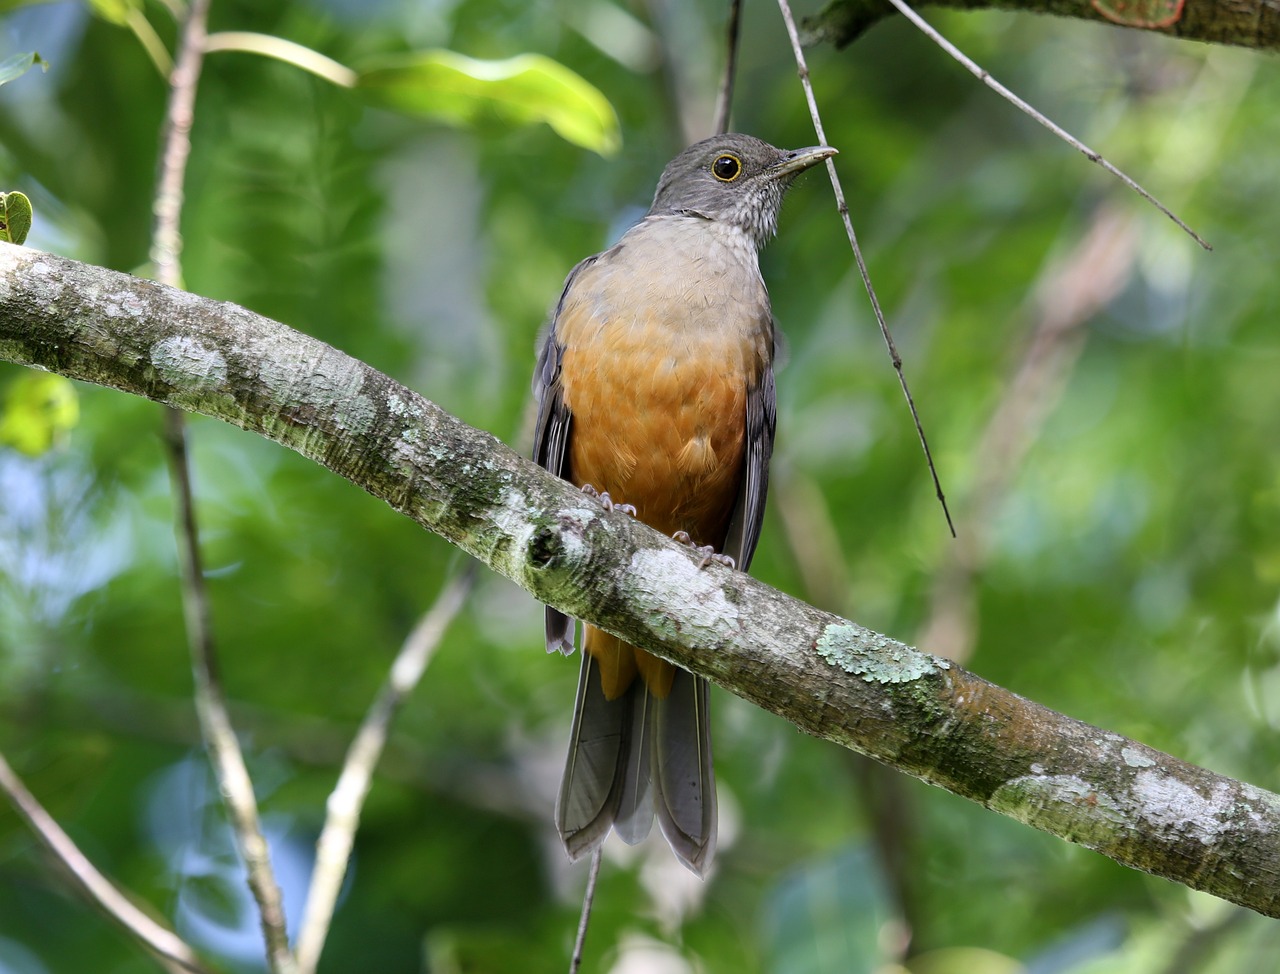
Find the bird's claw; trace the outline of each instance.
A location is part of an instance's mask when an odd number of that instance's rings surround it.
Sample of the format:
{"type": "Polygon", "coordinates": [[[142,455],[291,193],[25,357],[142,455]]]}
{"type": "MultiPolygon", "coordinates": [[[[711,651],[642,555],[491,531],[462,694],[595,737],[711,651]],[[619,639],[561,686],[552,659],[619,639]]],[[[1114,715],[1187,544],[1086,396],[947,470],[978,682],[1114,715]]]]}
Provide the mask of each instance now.
{"type": "Polygon", "coordinates": [[[698,546],[687,532],[680,530],[673,533],[672,538],[676,541],[691,548],[697,553],[703,555],[698,567],[701,571],[713,562],[731,569],[736,569],[736,562],[731,556],[716,552],[712,546],[698,546]]]}
{"type": "Polygon", "coordinates": [[[602,492],[597,490],[590,484],[584,484],[581,488],[582,492],[597,501],[607,511],[616,511],[632,517],[636,516],[637,511],[634,505],[623,503],[615,504],[607,491],[602,492]]]}

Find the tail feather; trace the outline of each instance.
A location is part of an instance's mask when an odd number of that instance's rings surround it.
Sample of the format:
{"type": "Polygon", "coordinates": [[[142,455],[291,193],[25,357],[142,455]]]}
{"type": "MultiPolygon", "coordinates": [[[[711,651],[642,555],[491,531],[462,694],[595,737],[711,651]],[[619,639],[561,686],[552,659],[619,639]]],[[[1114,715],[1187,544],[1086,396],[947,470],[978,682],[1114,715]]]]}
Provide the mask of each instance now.
{"type": "Polygon", "coordinates": [[[649,731],[655,701],[642,681],[636,679],[625,694],[631,701],[631,727],[628,752],[625,756],[621,780],[621,793],[614,826],[621,840],[633,846],[644,840],[651,831],[654,817],[654,793],[651,770],[652,735],[649,731]]]}
{"type": "Polygon", "coordinates": [[[571,655],[574,650],[574,640],[575,620],[547,605],[544,609],[544,625],[546,649],[548,653],[558,651],[563,655],[571,655]]]}
{"type": "Polygon", "coordinates": [[[710,741],[707,681],[677,669],[668,694],[659,698],[638,678],[617,699],[608,700],[602,688],[599,665],[591,654],[584,651],[568,755],[556,812],[557,826],[571,861],[601,845],[612,826],[623,840],[633,845],[648,836],[656,813],[663,833],[679,860],[702,877],[712,862],[716,841],[716,800],[710,741]]]}
{"type": "Polygon", "coordinates": [[[651,721],[654,759],[653,771],[656,813],[663,833],[677,857],[699,876],[704,876],[714,856],[717,833],[717,807],[709,723],[709,686],[707,681],[677,669],[669,696],[657,701],[651,721]]]}
{"type": "Polygon", "coordinates": [[[628,693],[615,700],[607,700],[602,692],[594,658],[584,652],[583,656],[567,761],[556,809],[557,828],[572,862],[601,844],[616,819],[623,790],[622,785],[631,749],[632,695],[628,693]]]}

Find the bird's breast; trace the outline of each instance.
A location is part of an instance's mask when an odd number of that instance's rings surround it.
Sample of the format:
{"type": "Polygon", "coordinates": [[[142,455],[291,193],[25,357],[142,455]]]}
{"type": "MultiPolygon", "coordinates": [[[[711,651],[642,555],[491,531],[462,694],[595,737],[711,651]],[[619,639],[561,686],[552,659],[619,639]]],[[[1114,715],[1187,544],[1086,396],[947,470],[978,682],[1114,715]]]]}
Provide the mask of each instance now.
{"type": "Polygon", "coordinates": [[[609,491],[616,501],[634,504],[642,520],[663,531],[687,530],[698,542],[721,545],[738,487],[744,447],[747,391],[758,383],[772,356],[772,320],[753,245],[746,236],[691,217],[650,218],[623,237],[618,246],[581,271],[566,294],[555,327],[562,347],[561,394],[573,418],[570,452],[571,479],[609,491]]]}

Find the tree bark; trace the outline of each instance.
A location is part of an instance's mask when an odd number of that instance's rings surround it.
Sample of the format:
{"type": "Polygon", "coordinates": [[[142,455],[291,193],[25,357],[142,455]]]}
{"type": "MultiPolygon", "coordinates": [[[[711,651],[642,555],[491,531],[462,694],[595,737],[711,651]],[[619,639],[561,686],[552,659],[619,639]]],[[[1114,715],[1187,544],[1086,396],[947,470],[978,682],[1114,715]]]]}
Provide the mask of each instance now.
{"type": "MultiPolygon", "coordinates": [[[[316,340],[241,308],[93,266],[9,245],[0,245],[0,358],[149,398],[252,430],[322,464],[510,578],[538,598],[706,677],[816,736],[844,745],[977,803],[1135,867],[1273,916],[1280,916],[1280,797],[1051,711],[945,661],[798,601],[739,572],[714,565],[699,570],[700,556],[624,515],[605,511],[580,492],[376,370],[316,340]]],[[[531,652],[541,634],[529,633],[531,652]]]]}
{"type": "MultiPolygon", "coordinates": [[[[1269,0],[1185,0],[1179,8],[1177,0],[1068,0],[932,0],[929,5],[971,10],[980,9],[999,9],[1040,13],[1115,24],[1118,16],[1131,21],[1121,25],[1185,39],[1274,51],[1280,48],[1280,6],[1269,0]]],[[[802,22],[804,44],[832,43],[839,48],[852,43],[876,23],[895,11],[886,0],[830,0],[825,9],[802,22]]]]}

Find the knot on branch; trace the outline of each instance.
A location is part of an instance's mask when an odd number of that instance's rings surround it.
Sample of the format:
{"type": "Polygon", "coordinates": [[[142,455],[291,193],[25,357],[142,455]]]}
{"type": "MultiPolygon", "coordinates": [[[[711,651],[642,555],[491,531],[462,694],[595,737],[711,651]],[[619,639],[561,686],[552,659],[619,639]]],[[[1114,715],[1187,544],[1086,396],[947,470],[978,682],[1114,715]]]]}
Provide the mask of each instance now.
{"type": "Polygon", "coordinates": [[[536,529],[530,537],[527,550],[529,562],[534,569],[543,570],[552,566],[563,552],[563,546],[561,542],[561,531],[549,526],[544,526],[536,529]]]}
{"type": "Polygon", "coordinates": [[[543,579],[543,584],[554,579],[579,577],[585,570],[594,546],[600,543],[601,539],[592,535],[601,512],[582,508],[551,509],[543,518],[535,520],[531,530],[524,536],[524,551],[529,568],[543,579]]]}

